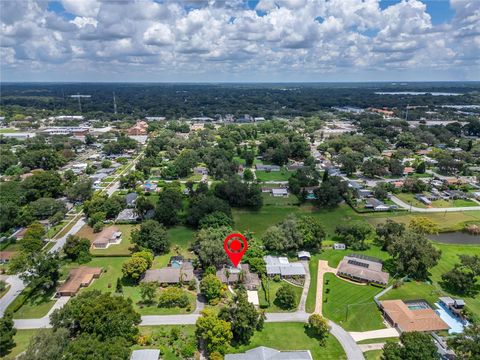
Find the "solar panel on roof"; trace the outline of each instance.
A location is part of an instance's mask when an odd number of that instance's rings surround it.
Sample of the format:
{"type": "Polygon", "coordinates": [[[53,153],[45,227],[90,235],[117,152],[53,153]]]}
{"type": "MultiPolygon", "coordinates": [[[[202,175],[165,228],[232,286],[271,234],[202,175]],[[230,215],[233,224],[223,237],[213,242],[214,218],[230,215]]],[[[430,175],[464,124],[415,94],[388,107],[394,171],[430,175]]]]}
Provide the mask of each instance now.
{"type": "Polygon", "coordinates": [[[367,268],[369,268],[369,264],[361,262],[354,260],[348,260],[348,264],[349,264],[362,267],[367,268]]]}

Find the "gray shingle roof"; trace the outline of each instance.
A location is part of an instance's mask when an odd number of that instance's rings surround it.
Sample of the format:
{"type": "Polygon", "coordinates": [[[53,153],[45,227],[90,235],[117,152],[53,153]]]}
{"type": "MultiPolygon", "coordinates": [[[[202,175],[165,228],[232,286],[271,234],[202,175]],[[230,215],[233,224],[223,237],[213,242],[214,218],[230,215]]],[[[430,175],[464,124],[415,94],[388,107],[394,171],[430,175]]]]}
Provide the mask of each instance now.
{"type": "Polygon", "coordinates": [[[226,354],[224,359],[227,360],[311,360],[313,359],[309,350],[293,351],[278,351],[278,350],[262,346],[249,350],[244,353],[236,354],[226,354]]]}

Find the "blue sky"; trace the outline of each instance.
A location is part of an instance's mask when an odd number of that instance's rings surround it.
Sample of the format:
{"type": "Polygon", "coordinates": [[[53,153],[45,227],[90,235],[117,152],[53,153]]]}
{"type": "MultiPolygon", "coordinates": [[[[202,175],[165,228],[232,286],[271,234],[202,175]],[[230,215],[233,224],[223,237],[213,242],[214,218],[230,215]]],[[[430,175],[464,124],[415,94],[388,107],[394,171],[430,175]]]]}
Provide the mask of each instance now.
{"type": "Polygon", "coordinates": [[[215,2],[132,0],[128,2],[108,2],[97,0],[74,0],[44,1],[26,0],[21,2],[5,1],[0,3],[2,59],[0,76],[2,81],[210,81],[391,81],[480,80],[480,0],[428,0],[236,0],[215,2]]]}

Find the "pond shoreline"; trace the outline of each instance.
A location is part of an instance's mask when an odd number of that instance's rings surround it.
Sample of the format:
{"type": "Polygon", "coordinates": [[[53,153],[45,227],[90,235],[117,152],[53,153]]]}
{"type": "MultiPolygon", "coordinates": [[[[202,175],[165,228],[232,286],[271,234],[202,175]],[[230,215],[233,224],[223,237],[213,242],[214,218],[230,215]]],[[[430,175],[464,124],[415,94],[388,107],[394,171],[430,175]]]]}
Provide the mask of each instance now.
{"type": "Polygon", "coordinates": [[[428,238],[433,241],[445,244],[468,245],[480,245],[480,236],[471,234],[464,232],[457,231],[455,232],[445,232],[434,235],[428,235],[428,238]]]}

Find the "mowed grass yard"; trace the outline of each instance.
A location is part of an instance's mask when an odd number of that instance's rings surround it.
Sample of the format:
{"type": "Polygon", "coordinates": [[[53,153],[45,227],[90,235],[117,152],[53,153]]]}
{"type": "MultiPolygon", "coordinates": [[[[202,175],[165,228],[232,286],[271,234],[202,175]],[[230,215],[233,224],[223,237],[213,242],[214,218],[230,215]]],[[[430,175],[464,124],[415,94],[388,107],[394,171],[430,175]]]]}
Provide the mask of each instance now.
{"type": "Polygon", "coordinates": [[[328,272],[324,277],[323,308],[323,315],[337,323],[345,329],[349,331],[364,331],[380,329],[385,327],[382,320],[381,314],[373,300],[374,296],[382,290],[377,287],[366,285],[357,285],[343,280],[328,272]]]}
{"type": "Polygon", "coordinates": [[[195,235],[195,231],[191,229],[184,226],[177,226],[167,230],[169,240],[171,245],[170,250],[167,254],[156,256],[152,268],[160,268],[168,265],[171,256],[177,255],[181,255],[188,259],[195,258],[194,254],[188,250],[194,240],[195,235]]]}
{"type": "Polygon", "coordinates": [[[40,318],[46,315],[55,303],[57,301],[53,297],[55,293],[55,289],[51,289],[53,290],[45,294],[35,293],[27,299],[23,305],[14,313],[13,317],[16,319],[23,319],[40,318]]]}
{"type": "Polygon", "coordinates": [[[300,299],[301,298],[302,288],[297,286],[292,285],[284,281],[278,281],[268,280],[268,290],[270,298],[270,307],[267,301],[265,292],[262,286],[260,286],[258,291],[259,301],[263,309],[267,312],[293,312],[297,310],[300,299]],[[287,310],[280,308],[275,301],[276,297],[276,293],[283,285],[287,285],[289,287],[294,290],[295,296],[295,306],[293,309],[287,310]]]}
{"type": "MultiPolygon", "coordinates": [[[[336,268],[345,255],[349,254],[350,252],[341,251],[339,250],[327,249],[318,254],[314,254],[311,259],[309,263],[309,267],[311,276],[311,283],[308,294],[306,304],[306,308],[307,312],[313,312],[315,308],[317,283],[318,271],[318,260],[327,260],[329,265],[334,268],[336,268]]],[[[370,249],[363,251],[354,251],[357,253],[375,257],[384,260],[388,258],[388,253],[381,251],[379,247],[371,245],[370,249]]]]}
{"type": "MultiPolygon", "coordinates": [[[[96,249],[92,247],[90,251],[93,256],[129,256],[131,252],[130,247],[132,246],[131,241],[131,231],[139,226],[135,225],[130,225],[123,224],[119,225],[114,225],[122,232],[121,241],[119,244],[114,244],[105,249],[96,249]]],[[[75,234],[80,237],[85,238],[93,242],[93,241],[97,235],[90,226],[85,225],[75,234]]]]}
{"type": "Polygon", "coordinates": [[[288,170],[284,168],[283,168],[279,171],[273,171],[269,172],[261,170],[255,172],[256,177],[259,181],[263,182],[276,181],[287,181],[294,172],[288,170]]]}
{"type": "Polygon", "coordinates": [[[31,338],[36,334],[45,330],[41,329],[32,329],[28,330],[17,330],[16,334],[14,337],[15,347],[11,349],[11,351],[4,357],[1,359],[8,360],[14,360],[19,355],[27,349],[29,343],[31,338]]]}
{"type": "Polygon", "coordinates": [[[337,360],[346,359],[346,356],[341,346],[335,338],[330,334],[324,347],[320,346],[318,340],[307,332],[303,323],[265,323],[263,330],[259,332],[255,332],[248,345],[240,346],[235,348],[231,348],[227,353],[242,353],[253,348],[260,346],[270,347],[279,350],[310,350],[312,354],[313,359],[318,360],[337,360]]]}

